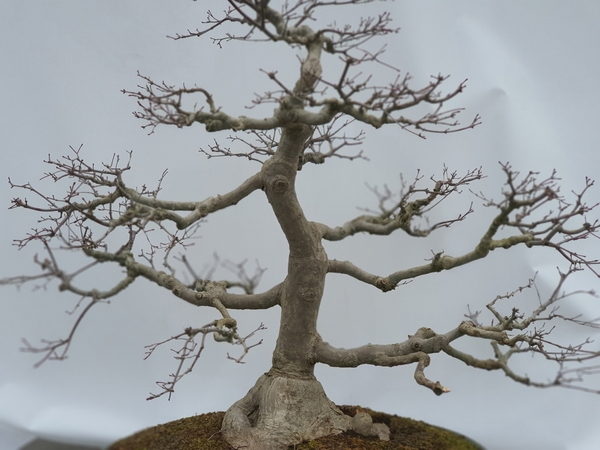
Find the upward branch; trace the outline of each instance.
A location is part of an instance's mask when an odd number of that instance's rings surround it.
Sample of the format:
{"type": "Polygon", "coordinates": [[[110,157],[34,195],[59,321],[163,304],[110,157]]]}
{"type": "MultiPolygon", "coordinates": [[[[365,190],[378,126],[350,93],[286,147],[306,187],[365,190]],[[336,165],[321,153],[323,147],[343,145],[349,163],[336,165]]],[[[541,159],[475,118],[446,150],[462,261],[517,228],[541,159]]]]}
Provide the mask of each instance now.
{"type": "Polygon", "coordinates": [[[337,241],[359,233],[366,233],[376,235],[388,235],[397,230],[402,230],[409,235],[417,237],[426,237],[435,230],[449,227],[454,223],[462,221],[474,211],[471,206],[464,212],[453,218],[430,224],[426,215],[435,207],[452,194],[460,194],[461,188],[485,177],[480,168],[468,171],[465,175],[459,176],[457,172],[450,172],[444,166],[443,175],[439,180],[431,176],[432,188],[417,187],[423,177],[418,173],[413,182],[409,185],[402,180],[402,185],[399,194],[394,194],[386,184],[382,193],[376,188],[371,189],[378,199],[378,212],[367,210],[368,214],[362,215],[340,226],[333,228],[323,224],[317,224],[324,240],[337,241]]]}

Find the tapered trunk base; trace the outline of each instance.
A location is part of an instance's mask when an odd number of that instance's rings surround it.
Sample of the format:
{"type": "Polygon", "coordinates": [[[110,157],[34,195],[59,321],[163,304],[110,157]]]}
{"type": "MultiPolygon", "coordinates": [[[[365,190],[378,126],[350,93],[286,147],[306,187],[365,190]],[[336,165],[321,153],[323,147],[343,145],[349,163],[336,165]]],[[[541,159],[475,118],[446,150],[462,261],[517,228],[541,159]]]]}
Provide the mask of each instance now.
{"type": "Polygon", "coordinates": [[[250,450],[278,450],[285,449],[290,445],[312,440],[326,436],[339,434],[349,430],[368,436],[376,436],[384,440],[389,440],[389,428],[383,424],[373,424],[369,415],[365,413],[351,417],[346,415],[327,398],[321,384],[315,379],[300,379],[264,374],[244,398],[235,403],[226,413],[222,425],[223,434],[232,447],[250,450]]]}

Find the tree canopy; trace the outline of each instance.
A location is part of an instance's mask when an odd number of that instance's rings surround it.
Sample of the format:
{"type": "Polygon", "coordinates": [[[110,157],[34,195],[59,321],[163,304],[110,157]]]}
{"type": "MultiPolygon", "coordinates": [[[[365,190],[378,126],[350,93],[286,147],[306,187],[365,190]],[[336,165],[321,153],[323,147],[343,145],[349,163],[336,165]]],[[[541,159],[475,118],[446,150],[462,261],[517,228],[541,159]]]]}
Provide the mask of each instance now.
{"type": "Polygon", "coordinates": [[[304,0],[275,6],[269,1],[231,1],[219,15],[209,12],[203,27],[172,36],[176,41],[221,32],[213,41],[220,47],[237,40],[260,46],[285,44],[299,54],[299,75],[292,84],[273,71],[264,71],[275,90],[256,95],[255,106],[274,104],[272,115],[244,116],[220,108],[217,94],[198,86],[175,86],[141,73],[139,89],[123,91],[138,102],[137,116],[151,134],[158,125],[201,126],[208,132],[231,132],[230,141],[248,146],[239,153],[217,141],[202,151],[210,157],[243,157],[258,165],[256,173],[226,192],[189,202],[161,197],[162,177],[156,187],[133,188],[126,181],[131,159],[118,156],[99,166],[85,162],[81,146],[60,158],[49,157],[46,177],[56,182],[69,181],[69,189],[61,198],[30,185],[10,181],[11,187],[27,191],[37,199],[14,198],[12,206],[42,212],[41,225],[16,242],[20,248],[38,242],[45,253],[35,259],[40,275],[5,278],[3,284],[57,281],[59,290],[73,293],[81,298],[73,328],[65,338],[24,346],[29,351],[42,354],[39,363],[64,358],[81,321],[93,306],[119,294],[141,277],[192,305],[213,308],[217,317],[209,323],[193,326],[148,347],[148,356],[165,343],[176,345],[177,368],[150,398],[173,394],[175,386],[198,362],[207,336],[242,346],[241,355],[229,357],[239,362],[257,343],[262,324],[247,334],[240,333],[234,310],[281,308],[281,322],[271,370],[227,413],[223,428],[232,443],[252,446],[267,439],[274,447],[349,429],[386,438],[385,429],[375,424],[361,424],[334,410],[312,373],[316,363],[337,367],[415,365],[414,380],[439,395],[450,389],[426,376],[431,354],[443,353],[475,368],[500,371],[519,383],[541,387],[562,386],[590,390],[578,384],[581,377],[596,370],[594,365],[577,365],[599,355],[589,342],[554,341],[550,322],[562,321],[585,327],[597,327],[596,321],[560,313],[555,307],[570,296],[592,291],[564,291],[565,279],[584,268],[597,275],[597,260],[580,251],[576,241],[597,237],[598,225],[585,198],[594,181],[586,179],[581,189],[562,195],[557,174],[520,173],[508,163],[500,164],[506,182],[499,197],[478,192],[475,184],[485,176],[480,168],[455,171],[441,164],[439,175],[428,178],[419,174],[397,188],[373,188],[377,205],[346,222],[328,224],[306,218],[294,188],[306,164],[328,164],[332,158],[363,159],[364,135],[346,132],[359,123],[376,129],[391,125],[422,139],[429,133],[448,134],[473,128],[481,123],[477,114],[459,123],[461,108],[445,106],[465,89],[466,81],[447,89],[448,76],[436,75],[423,85],[384,60],[383,50],[371,47],[371,39],[396,33],[388,12],[362,19],[355,26],[331,24],[319,29],[311,23],[320,9],[367,3],[371,1],[317,2],[304,0]],[[487,304],[490,317],[484,321],[477,310],[449,330],[434,330],[424,324],[404,341],[345,349],[323,342],[316,325],[327,274],[342,274],[387,293],[418,277],[453,270],[512,247],[543,248],[557,252],[566,261],[555,290],[527,312],[509,303],[521,290],[536,289],[535,278],[487,304]],[[258,290],[263,268],[248,274],[245,262],[228,264],[238,277],[234,280],[212,279],[213,270],[202,276],[184,253],[205,219],[260,193],[265,195],[289,246],[288,275],[277,284],[258,290]],[[473,204],[443,216],[431,213],[441,202],[470,188],[476,201],[496,212],[469,249],[453,255],[436,249],[423,264],[407,267],[400,258],[392,263],[387,273],[376,274],[354,262],[329,258],[322,242],[346,241],[358,234],[385,236],[402,232],[409,238],[424,238],[474,218],[473,204]],[[557,365],[555,378],[537,381],[513,369],[510,357],[525,353],[538,354],[557,365]],[[122,279],[108,286],[80,287],[76,279],[108,264],[121,267],[122,279]],[[481,339],[491,342],[492,354],[485,359],[465,352],[453,344],[460,339],[481,339]],[[73,270],[64,269],[59,255],[73,250],[86,256],[90,262],[73,270]],[[284,411],[295,418],[281,433],[273,433],[273,424],[282,426],[269,410],[284,411]],[[285,393],[293,398],[289,404],[272,403],[271,392],[285,393]],[[391,77],[385,84],[373,79],[368,71],[381,69],[391,77]],[[339,67],[329,73],[323,69],[325,58],[334,58],[339,67]],[[309,405],[300,406],[297,399],[315,398],[309,405]],[[315,417],[322,419],[315,426],[307,424],[315,417]]]}

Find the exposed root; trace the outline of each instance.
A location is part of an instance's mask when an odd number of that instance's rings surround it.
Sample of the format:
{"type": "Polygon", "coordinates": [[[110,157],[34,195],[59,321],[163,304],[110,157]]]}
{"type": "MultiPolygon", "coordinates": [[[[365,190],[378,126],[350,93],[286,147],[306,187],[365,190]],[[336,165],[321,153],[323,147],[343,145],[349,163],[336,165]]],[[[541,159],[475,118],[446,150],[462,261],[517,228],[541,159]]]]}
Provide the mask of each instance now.
{"type": "Polygon", "coordinates": [[[264,374],[244,398],[235,403],[226,413],[223,421],[222,430],[227,441],[235,448],[243,448],[247,450],[282,450],[292,445],[330,435],[335,435],[351,430],[366,436],[376,436],[383,440],[389,440],[389,428],[384,424],[373,424],[371,417],[365,412],[358,413],[353,417],[347,416],[328,399],[320,383],[315,379],[300,379],[264,374]]]}

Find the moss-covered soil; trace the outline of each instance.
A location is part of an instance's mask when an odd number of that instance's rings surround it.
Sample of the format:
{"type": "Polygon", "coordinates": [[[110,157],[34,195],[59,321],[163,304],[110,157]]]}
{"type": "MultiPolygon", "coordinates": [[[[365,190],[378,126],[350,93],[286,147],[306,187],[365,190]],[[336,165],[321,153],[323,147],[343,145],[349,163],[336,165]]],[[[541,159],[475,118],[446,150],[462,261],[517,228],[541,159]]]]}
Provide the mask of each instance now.
{"type": "MultiPolygon", "coordinates": [[[[385,423],[390,427],[391,440],[387,442],[360,436],[351,432],[340,435],[327,437],[290,447],[290,450],[483,450],[483,448],[464,437],[444,429],[426,424],[426,423],[353,406],[340,406],[344,413],[352,416],[358,411],[367,411],[372,417],[374,422],[385,423]]],[[[224,412],[217,412],[190,417],[149,428],[116,442],[108,450],[232,450],[220,434],[220,427],[224,412]]]]}

